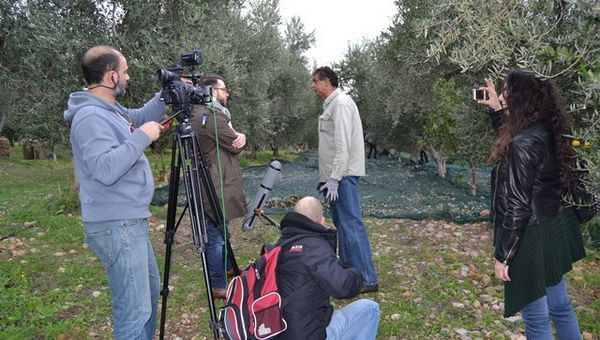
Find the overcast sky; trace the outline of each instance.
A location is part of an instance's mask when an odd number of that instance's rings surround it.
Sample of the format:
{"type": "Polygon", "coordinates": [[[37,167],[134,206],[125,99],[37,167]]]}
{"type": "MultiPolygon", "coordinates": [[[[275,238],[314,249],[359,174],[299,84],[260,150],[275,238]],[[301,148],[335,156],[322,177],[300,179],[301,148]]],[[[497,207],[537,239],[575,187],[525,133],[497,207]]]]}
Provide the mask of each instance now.
{"type": "Polygon", "coordinates": [[[306,54],[312,66],[312,59],[317,61],[318,66],[328,65],[341,60],[347,50],[348,42],[353,44],[361,42],[365,38],[376,38],[380,32],[390,26],[396,10],[393,0],[280,0],[280,13],[285,23],[291,16],[299,16],[304,24],[307,32],[315,31],[316,45],[306,54]]]}

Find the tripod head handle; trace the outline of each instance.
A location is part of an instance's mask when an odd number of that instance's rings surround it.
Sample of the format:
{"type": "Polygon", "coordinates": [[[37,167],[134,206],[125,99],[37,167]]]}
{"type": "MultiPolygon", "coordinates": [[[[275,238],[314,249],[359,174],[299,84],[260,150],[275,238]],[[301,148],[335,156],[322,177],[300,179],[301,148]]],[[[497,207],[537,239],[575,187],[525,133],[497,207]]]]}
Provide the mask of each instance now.
{"type": "Polygon", "coordinates": [[[274,226],[281,230],[281,227],[279,223],[278,223],[270,217],[263,211],[265,210],[258,208],[260,209],[255,209],[255,215],[260,218],[264,218],[270,223],[274,226]]]}
{"type": "Polygon", "coordinates": [[[160,122],[158,123],[162,125],[163,125],[167,124],[173,120],[175,118],[182,112],[184,112],[181,110],[177,112],[160,122]]]}

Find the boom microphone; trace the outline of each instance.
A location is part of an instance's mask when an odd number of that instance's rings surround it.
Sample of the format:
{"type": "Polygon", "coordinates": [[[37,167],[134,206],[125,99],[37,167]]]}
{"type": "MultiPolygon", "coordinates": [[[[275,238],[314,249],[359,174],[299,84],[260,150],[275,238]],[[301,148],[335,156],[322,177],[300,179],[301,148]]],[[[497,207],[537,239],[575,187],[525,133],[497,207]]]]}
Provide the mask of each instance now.
{"type": "Polygon", "coordinates": [[[242,230],[245,231],[252,229],[253,225],[259,217],[256,212],[261,209],[267,200],[269,194],[280,174],[281,170],[281,163],[275,159],[269,165],[261,182],[258,190],[254,198],[251,203],[243,222],[242,230]]]}

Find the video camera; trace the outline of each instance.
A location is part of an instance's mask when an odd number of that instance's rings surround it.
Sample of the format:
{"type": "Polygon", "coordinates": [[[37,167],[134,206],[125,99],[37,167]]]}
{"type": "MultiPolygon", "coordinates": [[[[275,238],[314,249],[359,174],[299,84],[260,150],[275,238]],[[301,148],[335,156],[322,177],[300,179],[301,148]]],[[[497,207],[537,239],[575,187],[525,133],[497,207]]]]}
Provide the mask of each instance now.
{"type": "Polygon", "coordinates": [[[212,101],[210,86],[200,86],[196,84],[201,75],[194,73],[194,67],[203,63],[201,51],[193,51],[191,52],[185,52],[181,54],[180,63],[177,65],[157,70],[156,75],[157,80],[161,83],[163,89],[161,97],[167,105],[170,105],[174,112],[177,120],[181,122],[188,118],[192,111],[193,105],[200,104],[204,105],[212,101]],[[189,78],[191,83],[186,82],[181,78],[189,78]]]}

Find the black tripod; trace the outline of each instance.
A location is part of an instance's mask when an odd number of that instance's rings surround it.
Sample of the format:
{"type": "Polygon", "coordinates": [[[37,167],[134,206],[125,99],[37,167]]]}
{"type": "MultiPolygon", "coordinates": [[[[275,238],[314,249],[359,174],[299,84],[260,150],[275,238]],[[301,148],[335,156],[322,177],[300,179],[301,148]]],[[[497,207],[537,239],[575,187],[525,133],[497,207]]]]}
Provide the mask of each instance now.
{"type": "MultiPolygon", "coordinates": [[[[213,213],[215,223],[224,236],[225,225],[221,207],[218,203],[217,196],[204,159],[204,155],[189,122],[189,115],[177,125],[173,138],[171,161],[171,169],[165,237],[166,248],[162,295],[162,302],[160,332],[160,339],[164,339],[164,332],[167,304],[167,298],[169,294],[169,278],[172,246],[174,241],[174,236],[188,208],[194,245],[201,258],[203,268],[205,285],[207,293],[210,313],[210,326],[217,340],[220,336],[218,322],[210,282],[205,251],[208,240],[207,232],[206,217],[204,209],[202,192],[205,193],[213,213]],[[183,166],[183,173],[187,202],[179,218],[175,224],[177,204],[180,172],[183,166]]],[[[228,237],[224,237],[235,275],[239,275],[240,271],[235,260],[228,237]]],[[[181,113],[181,111],[172,116],[169,120],[181,113]]]]}

